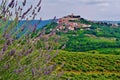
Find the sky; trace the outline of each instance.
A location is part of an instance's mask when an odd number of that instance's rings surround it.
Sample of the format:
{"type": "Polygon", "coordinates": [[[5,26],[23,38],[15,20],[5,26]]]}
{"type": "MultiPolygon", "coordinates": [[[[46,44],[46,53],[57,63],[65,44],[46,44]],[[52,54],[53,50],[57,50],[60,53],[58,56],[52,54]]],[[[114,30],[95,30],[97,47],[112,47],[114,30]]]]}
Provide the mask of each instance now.
{"type": "MultiPolygon", "coordinates": [[[[50,19],[54,18],[55,15],[58,18],[71,14],[79,15],[84,18],[90,20],[116,20],[116,21],[120,20],[120,0],[42,0],[42,2],[41,7],[42,7],[40,12],[37,17],[38,19],[38,17],[42,17],[42,19],[50,19]]],[[[28,5],[27,6],[28,8],[31,4],[36,5],[39,0],[27,0],[28,5]]],[[[17,1],[21,2],[24,0],[19,0],[17,1]]]]}
{"type": "Polygon", "coordinates": [[[79,15],[84,18],[86,19],[93,20],[120,20],[120,0],[43,0],[42,2],[41,17],[42,15],[44,19],[51,18],[55,16],[59,17],[57,18],[74,13],[75,15],[79,15]]]}

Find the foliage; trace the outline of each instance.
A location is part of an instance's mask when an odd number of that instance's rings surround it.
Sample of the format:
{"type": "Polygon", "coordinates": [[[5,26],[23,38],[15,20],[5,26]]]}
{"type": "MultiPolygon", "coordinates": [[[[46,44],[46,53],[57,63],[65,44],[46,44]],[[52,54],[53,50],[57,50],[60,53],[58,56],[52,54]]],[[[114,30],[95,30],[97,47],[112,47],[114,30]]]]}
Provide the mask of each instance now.
{"type": "MultiPolygon", "coordinates": [[[[90,29],[82,29],[84,30],[79,29],[74,31],[69,31],[66,33],[59,31],[58,35],[64,36],[68,38],[69,39],[65,42],[66,46],[65,50],[70,51],[79,51],[77,52],[81,51],[83,52],[93,50],[104,49],[104,50],[108,48],[111,48],[113,50],[115,48],[120,48],[120,35],[119,37],[120,33],[120,29],[119,25],[118,27],[113,26],[110,24],[90,21],[86,20],[83,18],[79,19],[81,20],[73,21],[75,22],[84,24],[88,24],[91,25],[90,29]]],[[[114,52],[114,54],[119,54],[115,52],[114,52]]]]}
{"type": "Polygon", "coordinates": [[[97,54],[90,53],[92,54],[85,52],[72,52],[64,51],[60,51],[60,52],[57,56],[57,57],[53,59],[53,62],[55,62],[60,65],[63,63],[64,63],[64,66],[62,68],[58,68],[57,71],[60,72],[62,70],[64,70],[64,75],[60,78],[63,78],[60,80],[67,80],[65,79],[76,80],[84,79],[87,80],[108,80],[106,79],[114,80],[112,79],[119,80],[120,78],[119,74],[120,72],[120,55],[109,55],[101,54],[95,53],[97,54]]]}
{"type": "Polygon", "coordinates": [[[9,3],[8,0],[2,0],[2,2],[0,5],[0,79],[5,80],[22,80],[20,79],[25,80],[27,79],[32,80],[40,79],[38,80],[45,80],[49,79],[50,80],[57,79],[60,77],[57,77],[57,73],[54,72],[55,67],[56,69],[56,64],[49,64],[51,61],[58,53],[56,45],[57,41],[56,37],[52,38],[53,35],[52,32],[48,33],[52,35],[48,36],[43,33],[46,31],[42,30],[38,31],[38,35],[34,36],[31,34],[36,34],[37,32],[36,30],[41,20],[39,20],[33,25],[30,24],[30,21],[35,19],[36,16],[39,12],[41,8],[41,0],[39,0],[36,6],[31,5],[28,9],[24,11],[23,9],[27,9],[26,8],[27,1],[25,0],[22,3],[22,5],[19,5],[17,0],[11,0],[9,3]],[[25,20],[25,22],[21,23],[23,20],[25,20]],[[53,50],[56,48],[56,49],[54,52],[53,50]],[[26,27],[27,26],[28,26],[30,27],[26,27]],[[53,53],[55,54],[50,54],[53,53]]]}

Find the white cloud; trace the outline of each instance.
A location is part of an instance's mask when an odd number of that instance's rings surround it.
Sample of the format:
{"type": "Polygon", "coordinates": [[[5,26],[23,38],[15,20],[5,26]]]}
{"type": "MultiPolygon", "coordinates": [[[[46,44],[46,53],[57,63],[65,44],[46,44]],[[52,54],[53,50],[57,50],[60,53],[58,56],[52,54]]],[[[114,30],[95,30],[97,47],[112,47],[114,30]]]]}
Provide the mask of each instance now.
{"type": "MultiPolygon", "coordinates": [[[[108,19],[112,19],[117,20],[115,19],[120,19],[119,16],[120,18],[120,10],[119,12],[120,6],[120,0],[42,0],[42,6],[41,13],[38,14],[38,18],[40,16],[45,19],[52,18],[55,16],[60,17],[64,16],[68,14],[75,13],[75,14],[79,14],[84,17],[88,19],[94,20],[94,19],[98,20],[99,18],[99,20],[108,19]]],[[[31,4],[36,5],[36,3],[40,0],[27,0],[27,6],[28,8],[31,4]]],[[[21,5],[21,2],[24,0],[18,0],[21,5]]]]}
{"type": "Polygon", "coordinates": [[[107,7],[111,4],[107,3],[100,3],[102,4],[97,4],[97,6],[107,7]]]}

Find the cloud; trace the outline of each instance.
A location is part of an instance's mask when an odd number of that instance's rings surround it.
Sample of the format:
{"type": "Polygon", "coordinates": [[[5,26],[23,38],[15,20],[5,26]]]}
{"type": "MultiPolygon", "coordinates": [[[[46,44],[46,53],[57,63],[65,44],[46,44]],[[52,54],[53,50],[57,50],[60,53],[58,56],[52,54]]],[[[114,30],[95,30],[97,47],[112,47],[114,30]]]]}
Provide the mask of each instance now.
{"type": "Polygon", "coordinates": [[[107,7],[111,4],[107,3],[100,3],[102,4],[97,4],[97,6],[107,7]]]}
{"type": "MultiPolygon", "coordinates": [[[[41,13],[38,14],[38,18],[39,16],[43,18],[43,19],[47,19],[52,18],[55,16],[60,17],[73,13],[80,15],[85,18],[93,20],[97,19],[96,20],[100,19],[99,20],[106,18],[107,19],[119,19],[120,13],[119,8],[120,10],[120,0],[42,0],[42,6],[41,13]]],[[[31,4],[35,6],[36,4],[39,0],[27,0],[27,6],[25,7],[29,7],[31,4]]],[[[18,0],[20,5],[21,5],[21,4],[23,0],[18,0]]],[[[1,1],[3,0],[0,0],[1,1]]]]}
{"type": "Polygon", "coordinates": [[[43,4],[44,4],[42,7],[41,16],[46,19],[51,17],[51,18],[55,16],[60,17],[64,16],[68,14],[75,13],[75,14],[79,14],[83,17],[88,19],[95,20],[95,19],[98,20],[98,19],[100,20],[105,18],[106,19],[118,19],[120,15],[119,13],[120,13],[119,9],[120,7],[120,0],[43,0],[43,4]],[[113,17],[108,15],[114,15],[113,17]],[[117,16],[118,16],[118,18],[114,17],[117,16]]]}

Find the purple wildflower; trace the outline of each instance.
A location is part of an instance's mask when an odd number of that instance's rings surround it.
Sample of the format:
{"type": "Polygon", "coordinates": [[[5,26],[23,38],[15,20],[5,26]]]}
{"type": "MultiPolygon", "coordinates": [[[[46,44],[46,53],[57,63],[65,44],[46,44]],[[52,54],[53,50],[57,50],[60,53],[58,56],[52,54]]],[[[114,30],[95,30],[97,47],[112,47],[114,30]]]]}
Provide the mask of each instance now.
{"type": "Polygon", "coordinates": [[[19,6],[18,9],[18,11],[22,8],[19,6]]]}
{"type": "Polygon", "coordinates": [[[32,15],[36,14],[35,13],[35,9],[33,9],[32,15]]]}
{"type": "Polygon", "coordinates": [[[32,71],[32,76],[35,76],[36,72],[36,69],[34,68],[32,68],[31,73],[32,71]]]}
{"type": "MultiPolygon", "coordinates": [[[[1,51],[0,54],[1,55],[4,54],[4,51],[1,51]]],[[[2,56],[0,56],[0,57],[1,57],[2,56]]]]}
{"type": "Polygon", "coordinates": [[[15,7],[17,7],[18,1],[16,1],[15,7]]]}
{"type": "Polygon", "coordinates": [[[42,0],[40,0],[37,5],[37,7],[40,6],[42,0]]]}
{"type": "Polygon", "coordinates": [[[5,43],[3,47],[3,51],[4,53],[7,49],[7,44],[5,43]]]}
{"type": "Polygon", "coordinates": [[[14,71],[17,75],[18,74],[24,71],[26,67],[25,64],[24,66],[20,66],[20,68],[19,69],[15,69],[14,71]]]}
{"type": "Polygon", "coordinates": [[[33,49],[31,47],[28,51],[28,53],[32,53],[33,49]]]}
{"type": "Polygon", "coordinates": [[[10,51],[9,55],[13,56],[15,54],[16,50],[15,49],[10,51]]]}
{"type": "Polygon", "coordinates": [[[21,51],[20,53],[19,51],[18,56],[22,57],[23,55],[21,51]]]}
{"type": "Polygon", "coordinates": [[[13,5],[15,0],[11,0],[11,1],[8,6],[11,7],[13,6],[11,5],[13,5]]]}
{"type": "Polygon", "coordinates": [[[38,9],[38,13],[41,9],[41,5],[38,9]]]}
{"type": "Polygon", "coordinates": [[[7,64],[5,64],[4,67],[5,69],[9,69],[10,65],[9,63],[7,64]]]}
{"type": "Polygon", "coordinates": [[[13,41],[13,39],[8,39],[6,43],[8,44],[6,45],[11,45],[13,41]]]}
{"type": "Polygon", "coordinates": [[[26,3],[26,0],[24,0],[23,5],[24,7],[26,3]]]}
{"type": "Polygon", "coordinates": [[[50,65],[50,66],[44,69],[44,75],[48,75],[52,73],[54,70],[56,66],[57,65],[50,65]]]}
{"type": "Polygon", "coordinates": [[[6,14],[6,8],[4,6],[2,12],[4,14],[6,14]]]}
{"type": "Polygon", "coordinates": [[[23,19],[28,12],[32,9],[32,4],[30,8],[29,7],[27,11],[23,13],[22,18],[23,19]]]}
{"type": "Polygon", "coordinates": [[[11,8],[13,8],[15,4],[13,3],[11,6],[11,8]]]}
{"type": "Polygon", "coordinates": [[[5,39],[9,39],[10,38],[10,34],[4,34],[3,37],[4,35],[5,39]]]}
{"type": "Polygon", "coordinates": [[[33,32],[35,32],[37,28],[37,25],[35,23],[34,27],[33,32]]]}

